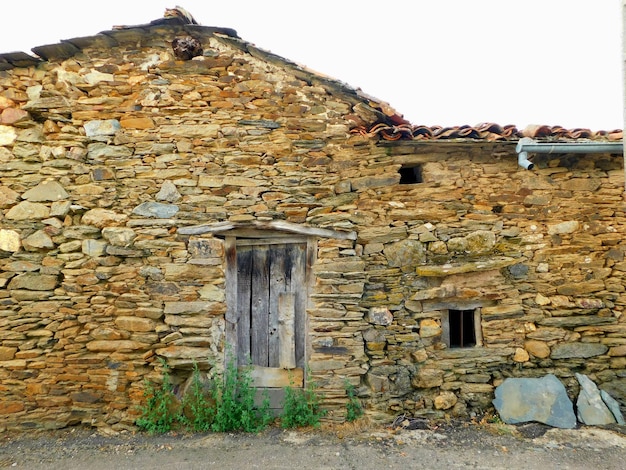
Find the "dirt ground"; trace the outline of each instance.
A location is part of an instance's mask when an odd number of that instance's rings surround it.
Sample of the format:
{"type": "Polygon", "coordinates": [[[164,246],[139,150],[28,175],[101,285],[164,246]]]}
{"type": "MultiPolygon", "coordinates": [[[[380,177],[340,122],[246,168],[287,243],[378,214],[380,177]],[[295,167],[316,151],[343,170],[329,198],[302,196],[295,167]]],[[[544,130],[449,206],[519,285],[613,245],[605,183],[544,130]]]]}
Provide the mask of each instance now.
{"type": "Polygon", "coordinates": [[[73,428],[55,431],[20,434],[7,432],[0,434],[0,468],[83,470],[116,469],[226,469],[256,468],[265,469],[441,469],[467,468],[480,469],[622,469],[626,468],[626,426],[614,426],[610,428],[582,427],[572,430],[561,430],[534,423],[516,426],[500,424],[475,424],[458,422],[440,424],[426,423],[419,429],[394,428],[363,424],[326,427],[318,430],[285,430],[273,427],[258,435],[219,433],[195,434],[174,433],[158,436],[135,433],[103,434],[88,428],[73,428]]]}

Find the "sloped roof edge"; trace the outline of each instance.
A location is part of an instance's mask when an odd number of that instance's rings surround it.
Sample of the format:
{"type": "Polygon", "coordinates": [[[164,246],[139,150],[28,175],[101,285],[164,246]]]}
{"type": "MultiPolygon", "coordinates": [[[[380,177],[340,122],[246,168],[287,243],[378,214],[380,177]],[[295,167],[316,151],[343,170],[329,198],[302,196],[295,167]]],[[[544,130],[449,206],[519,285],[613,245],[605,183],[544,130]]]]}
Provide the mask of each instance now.
{"type": "Polygon", "coordinates": [[[622,129],[593,131],[589,129],[566,129],[560,126],[534,125],[521,130],[512,124],[503,126],[493,123],[482,123],[474,126],[464,125],[450,127],[413,125],[386,102],[365,93],[359,88],[355,88],[342,81],[315,71],[257,46],[240,38],[235,29],[172,22],[168,24],[146,24],[103,31],[93,36],[66,39],[58,43],[39,46],[32,48],[33,55],[19,51],[0,54],[0,72],[16,68],[35,66],[45,61],[69,59],[84,49],[94,47],[115,47],[124,45],[149,43],[155,35],[176,34],[186,33],[202,41],[211,37],[262,60],[287,69],[298,78],[309,84],[324,87],[329,93],[338,94],[351,103],[355,112],[351,118],[357,124],[350,132],[385,141],[432,141],[451,140],[516,141],[525,136],[542,140],[575,140],[582,139],[615,141],[622,140],[623,133],[622,129]]]}
{"type": "Polygon", "coordinates": [[[330,93],[339,94],[357,108],[354,118],[358,125],[373,125],[379,123],[393,125],[409,123],[386,102],[372,97],[340,80],[324,75],[257,46],[240,38],[234,29],[228,28],[174,23],[167,24],[146,24],[103,31],[95,35],[62,40],[58,43],[39,46],[32,48],[33,55],[21,52],[0,53],[0,71],[23,67],[36,66],[45,61],[64,60],[71,58],[85,48],[109,48],[132,44],[148,44],[154,36],[185,34],[192,36],[202,42],[212,38],[260,59],[287,69],[297,77],[309,84],[323,87],[330,93]]]}

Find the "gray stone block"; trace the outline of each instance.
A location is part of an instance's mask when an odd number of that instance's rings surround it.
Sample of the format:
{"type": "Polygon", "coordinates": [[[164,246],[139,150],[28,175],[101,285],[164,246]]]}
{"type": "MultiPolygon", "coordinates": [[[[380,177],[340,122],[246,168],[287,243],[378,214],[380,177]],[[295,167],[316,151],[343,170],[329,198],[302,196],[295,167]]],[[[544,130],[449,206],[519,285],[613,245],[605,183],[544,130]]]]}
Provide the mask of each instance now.
{"type": "Polygon", "coordinates": [[[594,382],[585,375],[576,373],[576,377],[581,387],[576,404],[577,408],[577,414],[579,421],[587,425],[597,425],[614,424],[616,420],[613,414],[602,399],[599,389],[594,382]]]}
{"type": "Polygon", "coordinates": [[[626,424],[618,402],[613,398],[609,394],[609,393],[603,390],[600,390],[600,394],[602,399],[609,409],[613,414],[617,423],[621,425],[626,424]]]}
{"type": "Polygon", "coordinates": [[[509,378],[496,388],[493,403],[501,418],[506,424],[514,424],[535,421],[556,427],[570,429],[576,427],[576,417],[574,413],[573,406],[562,383],[552,373],[540,378],[509,378]]]}

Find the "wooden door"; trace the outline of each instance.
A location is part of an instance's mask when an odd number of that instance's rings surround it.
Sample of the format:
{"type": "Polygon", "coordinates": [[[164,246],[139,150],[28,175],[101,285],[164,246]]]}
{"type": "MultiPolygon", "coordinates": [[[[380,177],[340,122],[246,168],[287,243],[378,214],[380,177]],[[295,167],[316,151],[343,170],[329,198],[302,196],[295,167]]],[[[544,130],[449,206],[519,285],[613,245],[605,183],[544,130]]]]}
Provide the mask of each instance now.
{"type": "Polygon", "coordinates": [[[306,298],[306,243],[287,243],[274,239],[265,240],[255,239],[238,239],[236,246],[236,268],[237,272],[236,301],[237,308],[236,337],[237,361],[240,366],[252,364],[253,385],[260,387],[302,386],[305,349],[305,317],[304,313],[306,298]]]}

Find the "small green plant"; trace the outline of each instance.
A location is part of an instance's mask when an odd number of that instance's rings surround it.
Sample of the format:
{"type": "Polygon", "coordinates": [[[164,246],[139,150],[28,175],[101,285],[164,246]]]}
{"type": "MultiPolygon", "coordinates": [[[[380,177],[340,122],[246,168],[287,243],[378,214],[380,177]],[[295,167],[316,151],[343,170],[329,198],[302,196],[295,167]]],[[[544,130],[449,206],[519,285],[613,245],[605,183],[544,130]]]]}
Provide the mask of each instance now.
{"type": "Polygon", "coordinates": [[[306,388],[297,388],[290,386],[285,388],[285,395],[281,417],[281,427],[286,428],[302,427],[309,426],[318,427],[320,423],[320,419],[326,414],[326,410],[322,409],[320,405],[320,397],[315,391],[315,384],[308,375],[306,388]]]}
{"type": "Polygon", "coordinates": [[[215,403],[212,390],[203,384],[197,364],[194,363],[193,372],[189,389],[183,397],[181,405],[180,422],[187,428],[196,432],[205,432],[210,430],[214,420],[216,412],[215,403]]]}
{"type": "Polygon", "coordinates": [[[176,426],[180,426],[190,431],[199,432],[213,431],[220,432],[235,431],[258,432],[265,428],[273,421],[268,392],[264,392],[262,403],[259,407],[255,402],[256,389],[253,387],[249,369],[239,369],[235,361],[230,361],[221,376],[215,376],[209,384],[203,383],[198,366],[194,364],[192,377],[187,391],[179,402],[173,392],[168,366],[162,361],[164,373],[161,383],[157,385],[149,381],[145,383],[144,395],[146,402],[140,409],[141,415],[135,422],[140,428],[152,434],[168,432],[176,426]]]}
{"type": "Polygon", "coordinates": [[[479,424],[494,424],[498,425],[500,424],[504,424],[504,423],[500,417],[500,415],[493,411],[487,411],[482,417],[479,422],[479,424]]]}
{"type": "Polygon", "coordinates": [[[146,399],[146,403],[140,407],[141,415],[136,422],[137,425],[151,434],[164,433],[170,431],[178,416],[177,402],[172,390],[168,366],[162,361],[164,370],[161,384],[157,385],[149,381],[145,382],[144,396],[146,399]]]}
{"type": "Polygon", "coordinates": [[[348,422],[352,422],[361,417],[364,413],[361,403],[357,397],[356,390],[353,384],[352,384],[346,380],[346,390],[348,401],[346,404],[346,419],[348,422]]]}
{"type": "Polygon", "coordinates": [[[216,410],[214,420],[211,427],[213,431],[220,432],[233,431],[258,432],[268,426],[272,419],[269,407],[269,399],[266,395],[261,406],[257,406],[254,399],[256,391],[251,385],[251,378],[249,369],[239,369],[234,359],[230,360],[227,364],[222,377],[215,388],[213,396],[216,404],[216,410]]]}

